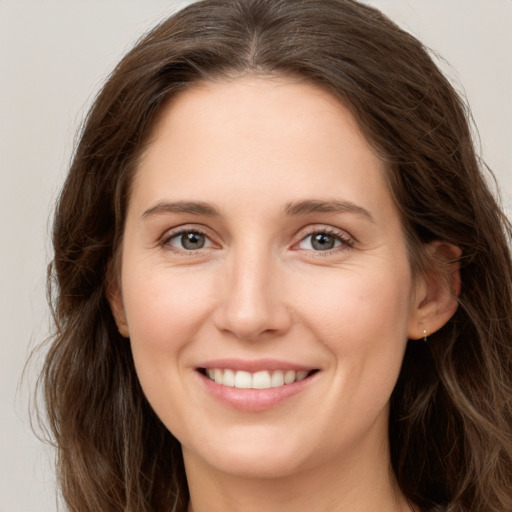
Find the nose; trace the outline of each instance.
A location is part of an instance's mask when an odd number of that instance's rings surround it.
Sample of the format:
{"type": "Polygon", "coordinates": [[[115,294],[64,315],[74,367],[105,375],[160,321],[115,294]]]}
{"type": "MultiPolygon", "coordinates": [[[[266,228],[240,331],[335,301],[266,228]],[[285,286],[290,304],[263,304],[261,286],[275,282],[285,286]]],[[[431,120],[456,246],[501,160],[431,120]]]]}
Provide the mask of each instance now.
{"type": "Polygon", "coordinates": [[[242,340],[253,341],[282,335],[290,328],[292,321],[292,312],[286,305],[282,274],[279,269],[279,264],[268,255],[249,254],[245,253],[234,256],[228,265],[227,272],[223,275],[224,280],[219,291],[221,295],[214,317],[214,321],[217,328],[224,332],[228,332],[242,340]]]}

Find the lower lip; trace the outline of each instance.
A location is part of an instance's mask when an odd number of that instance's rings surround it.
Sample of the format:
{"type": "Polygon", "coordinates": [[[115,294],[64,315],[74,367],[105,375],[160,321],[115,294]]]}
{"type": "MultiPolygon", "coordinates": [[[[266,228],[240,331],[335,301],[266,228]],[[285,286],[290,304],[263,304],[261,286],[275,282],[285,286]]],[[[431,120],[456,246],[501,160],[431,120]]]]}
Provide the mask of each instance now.
{"type": "Polygon", "coordinates": [[[258,412],[268,410],[278,406],[288,399],[296,395],[308,387],[311,382],[316,378],[317,372],[300,381],[272,388],[262,389],[245,389],[220,385],[201,373],[197,372],[208,392],[226,406],[243,411],[254,412],[258,412]]]}

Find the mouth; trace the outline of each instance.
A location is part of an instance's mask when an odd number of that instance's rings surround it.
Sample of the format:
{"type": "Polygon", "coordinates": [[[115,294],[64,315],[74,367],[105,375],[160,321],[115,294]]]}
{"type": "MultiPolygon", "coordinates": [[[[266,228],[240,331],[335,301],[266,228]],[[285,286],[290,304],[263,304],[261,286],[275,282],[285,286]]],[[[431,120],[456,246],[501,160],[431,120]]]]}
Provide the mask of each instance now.
{"type": "Polygon", "coordinates": [[[319,371],[317,369],[305,370],[278,369],[274,370],[262,370],[254,372],[224,368],[198,368],[198,372],[208,379],[223,387],[232,387],[240,389],[249,389],[258,390],[284,387],[307,379],[319,371]]]}

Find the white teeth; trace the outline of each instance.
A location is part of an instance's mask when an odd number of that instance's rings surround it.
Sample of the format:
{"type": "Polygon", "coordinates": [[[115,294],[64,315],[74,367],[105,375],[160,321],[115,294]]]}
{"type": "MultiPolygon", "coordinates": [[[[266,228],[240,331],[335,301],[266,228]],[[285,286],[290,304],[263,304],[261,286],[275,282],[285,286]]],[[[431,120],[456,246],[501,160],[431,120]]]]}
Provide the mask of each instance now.
{"type": "Polygon", "coordinates": [[[284,376],[283,371],[279,370],[273,372],[271,380],[271,386],[274,387],[278,387],[284,385],[284,376]]]}
{"type": "Polygon", "coordinates": [[[235,375],[235,387],[245,389],[251,388],[252,386],[252,377],[250,373],[245,371],[237,371],[235,375]]]}
{"type": "Polygon", "coordinates": [[[306,370],[295,371],[291,370],[260,371],[253,373],[245,371],[235,371],[231,369],[212,369],[210,368],[206,370],[206,375],[212,380],[221,385],[231,387],[236,387],[242,389],[265,389],[278,387],[303,380],[308,376],[310,372],[306,370]]]}
{"type": "Polygon", "coordinates": [[[257,389],[266,389],[271,387],[271,379],[270,375],[268,371],[260,371],[253,374],[252,379],[252,388],[257,389]]]}
{"type": "Polygon", "coordinates": [[[222,384],[225,386],[227,386],[231,387],[235,386],[235,373],[233,370],[227,369],[224,372],[222,384]]]}
{"type": "Polygon", "coordinates": [[[303,370],[297,372],[296,380],[299,381],[304,380],[307,376],[309,371],[303,370]]]}
{"type": "Polygon", "coordinates": [[[289,384],[294,382],[296,378],[296,372],[292,370],[288,370],[284,375],[284,382],[285,384],[289,384]]]}

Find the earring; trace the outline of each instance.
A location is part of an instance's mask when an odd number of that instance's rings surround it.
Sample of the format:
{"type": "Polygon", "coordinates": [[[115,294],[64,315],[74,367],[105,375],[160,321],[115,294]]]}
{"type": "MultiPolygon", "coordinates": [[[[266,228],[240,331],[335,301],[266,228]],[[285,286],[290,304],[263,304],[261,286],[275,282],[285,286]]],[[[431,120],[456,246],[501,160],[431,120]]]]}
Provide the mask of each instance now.
{"type": "Polygon", "coordinates": [[[428,342],[428,338],[427,331],[425,328],[423,331],[423,340],[426,344],[428,342]]]}

